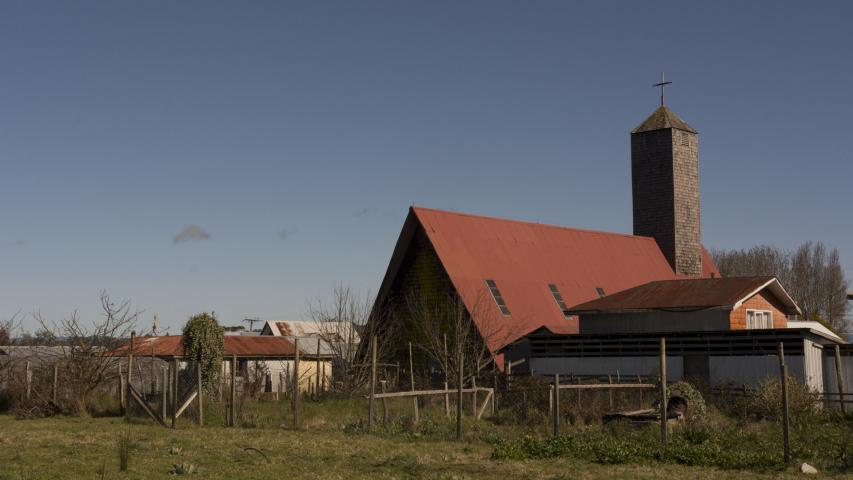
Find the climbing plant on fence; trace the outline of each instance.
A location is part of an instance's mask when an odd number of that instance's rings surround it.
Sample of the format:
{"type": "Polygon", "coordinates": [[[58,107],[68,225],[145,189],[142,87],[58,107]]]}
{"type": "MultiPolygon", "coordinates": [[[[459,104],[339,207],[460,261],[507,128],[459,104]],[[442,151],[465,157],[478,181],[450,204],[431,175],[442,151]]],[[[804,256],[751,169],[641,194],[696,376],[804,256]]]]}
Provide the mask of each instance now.
{"type": "Polygon", "coordinates": [[[203,388],[209,392],[213,392],[218,384],[216,380],[220,367],[224,350],[224,329],[219,324],[213,312],[204,312],[191,317],[185,325],[182,333],[184,346],[187,357],[196,362],[202,371],[202,378],[203,388]]]}

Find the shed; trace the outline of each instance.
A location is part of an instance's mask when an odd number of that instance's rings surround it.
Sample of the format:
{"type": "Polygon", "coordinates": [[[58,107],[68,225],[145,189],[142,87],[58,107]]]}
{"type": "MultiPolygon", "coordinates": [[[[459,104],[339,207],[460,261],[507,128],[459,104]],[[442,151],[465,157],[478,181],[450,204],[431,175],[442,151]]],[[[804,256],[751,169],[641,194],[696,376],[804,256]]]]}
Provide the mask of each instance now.
{"type": "MultiPolygon", "coordinates": [[[[282,380],[287,385],[292,377],[296,350],[292,338],[266,336],[224,336],[224,352],[221,373],[224,379],[231,373],[231,359],[236,356],[238,363],[238,377],[262,368],[265,376],[263,389],[267,392],[274,392],[284,387],[282,380]]],[[[320,369],[320,382],[327,384],[331,380],[332,372],[331,354],[323,352],[318,356],[311,342],[304,346],[300,345],[299,386],[303,391],[315,388],[317,381],[317,369],[320,369]]],[[[135,340],[133,351],[135,355],[142,357],[153,357],[168,361],[179,361],[186,364],[187,360],[181,336],[160,336],[156,337],[140,337],[135,340]]],[[[116,356],[127,356],[131,350],[128,342],[111,353],[116,356]]]]}
{"type": "Polygon", "coordinates": [[[747,277],[699,278],[653,281],[574,306],[567,310],[567,314],[578,315],[580,334],[609,333],[703,331],[786,328],[788,317],[801,314],[800,309],[776,278],[765,276],[747,277]]]}

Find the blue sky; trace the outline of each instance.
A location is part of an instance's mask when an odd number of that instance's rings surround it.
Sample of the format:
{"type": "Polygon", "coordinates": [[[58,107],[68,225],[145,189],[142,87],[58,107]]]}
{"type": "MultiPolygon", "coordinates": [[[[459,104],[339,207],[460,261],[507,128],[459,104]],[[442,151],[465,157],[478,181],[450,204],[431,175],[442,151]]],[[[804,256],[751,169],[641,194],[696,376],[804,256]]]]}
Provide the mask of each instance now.
{"type": "Polygon", "coordinates": [[[853,277],[853,169],[848,118],[853,106],[851,2],[546,2],[44,2],[0,2],[0,317],[36,310],[55,320],[78,308],[83,317],[97,316],[97,296],[102,289],[145,310],[144,324],[157,312],[174,333],[193,312],[215,310],[223,323],[234,324],[244,317],[299,318],[308,302],[341,282],[362,290],[377,289],[410,204],[619,232],[631,230],[629,131],[656,108],[658,92],[651,87],[664,69],[672,84],[666,103],[699,131],[704,243],[710,247],[748,247],[760,242],[789,248],[810,239],[840,248],[848,276],[853,277]],[[187,226],[201,227],[175,242],[187,226]]]}

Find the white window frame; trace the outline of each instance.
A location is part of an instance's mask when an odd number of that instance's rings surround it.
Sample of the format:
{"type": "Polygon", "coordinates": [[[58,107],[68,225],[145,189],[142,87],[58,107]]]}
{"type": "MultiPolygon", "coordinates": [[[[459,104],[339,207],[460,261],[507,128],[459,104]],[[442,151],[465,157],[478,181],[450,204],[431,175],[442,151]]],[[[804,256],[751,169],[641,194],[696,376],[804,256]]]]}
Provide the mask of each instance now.
{"type": "Polygon", "coordinates": [[[745,314],[746,320],[746,329],[773,329],[773,313],[771,310],[747,309],[745,314]],[[759,314],[763,317],[761,323],[756,325],[756,315],[759,314]]]}

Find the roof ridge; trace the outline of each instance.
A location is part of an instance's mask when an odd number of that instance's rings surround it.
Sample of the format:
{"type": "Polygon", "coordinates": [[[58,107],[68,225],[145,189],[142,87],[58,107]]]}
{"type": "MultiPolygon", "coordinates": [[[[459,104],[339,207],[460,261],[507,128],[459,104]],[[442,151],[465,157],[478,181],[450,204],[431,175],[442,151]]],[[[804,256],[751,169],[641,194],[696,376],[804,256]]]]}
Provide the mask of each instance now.
{"type": "Polygon", "coordinates": [[[411,209],[415,211],[428,211],[468,217],[489,220],[493,220],[518,224],[558,229],[563,230],[596,234],[618,236],[638,239],[648,241],[655,242],[654,237],[649,237],[625,233],[615,232],[563,226],[549,223],[533,222],[534,221],[512,219],[503,217],[477,214],[417,206],[412,206],[411,209]]]}

